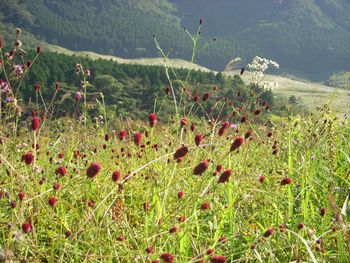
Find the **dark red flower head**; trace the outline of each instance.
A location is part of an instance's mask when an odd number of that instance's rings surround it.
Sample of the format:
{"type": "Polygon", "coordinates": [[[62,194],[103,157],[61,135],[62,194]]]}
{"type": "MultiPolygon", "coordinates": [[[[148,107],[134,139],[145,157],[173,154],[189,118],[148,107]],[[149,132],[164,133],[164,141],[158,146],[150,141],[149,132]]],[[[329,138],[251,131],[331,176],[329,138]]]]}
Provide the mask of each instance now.
{"type": "Polygon", "coordinates": [[[272,236],[274,232],[274,229],[272,228],[268,228],[270,229],[267,229],[263,236],[266,238],[272,236]]]}
{"type": "Polygon", "coordinates": [[[201,210],[206,210],[210,208],[210,204],[206,202],[206,203],[201,204],[201,208],[200,206],[201,210]]]}
{"type": "Polygon", "coordinates": [[[184,146],[183,146],[177,150],[174,155],[174,159],[177,160],[181,160],[188,152],[188,147],[184,146]]]}
{"type": "Polygon", "coordinates": [[[182,128],[183,127],[187,125],[187,118],[186,117],[182,117],[180,123],[182,128]]]}
{"type": "Polygon", "coordinates": [[[174,256],[172,254],[168,253],[163,253],[163,255],[162,253],[160,257],[164,262],[169,263],[173,263],[174,261],[174,256]]]}
{"type": "Polygon", "coordinates": [[[203,95],[202,100],[205,101],[206,101],[210,98],[211,94],[208,92],[207,92],[203,95]]]}
{"type": "Polygon", "coordinates": [[[225,133],[227,129],[230,125],[228,121],[224,122],[223,122],[218,134],[220,135],[218,136],[223,136],[225,133]]]}
{"type": "Polygon", "coordinates": [[[192,132],[196,129],[196,125],[192,122],[190,128],[192,132]]]}
{"type": "Polygon", "coordinates": [[[261,112],[261,110],[260,109],[256,109],[254,112],[255,115],[259,115],[261,112]]]}
{"type": "Polygon", "coordinates": [[[247,139],[252,136],[252,131],[250,130],[248,131],[247,131],[245,135],[245,139],[247,139]]]}
{"type": "Polygon", "coordinates": [[[226,263],[227,261],[226,257],[224,256],[214,256],[211,258],[211,262],[214,263],[226,263]]]}
{"type": "Polygon", "coordinates": [[[150,127],[154,127],[154,126],[157,122],[157,115],[153,113],[152,113],[148,115],[148,119],[150,127]]]}
{"type": "Polygon", "coordinates": [[[37,82],[34,86],[35,91],[37,92],[41,89],[41,85],[38,83],[37,82]]]}
{"type": "Polygon", "coordinates": [[[126,137],[127,134],[125,130],[123,130],[119,132],[119,136],[118,136],[120,140],[124,141],[126,137]]]}
{"type": "Polygon", "coordinates": [[[193,173],[195,175],[201,175],[207,170],[208,166],[208,161],[206,160],[204,160],[201,162],[194,168],[193,173]]]}
{"type": "Polygon", "coordinates": [[[326,208],[321,208],[320,213],[321,217],[324,217],[326,213],[326,208]]]}
{"type": "Polygon", "coordinates": [[[88,167],[88,168],[86,172],[86,175],[91,178],[93,178],[98,174],[102,167],[101,164],[94,162],[88,167]]]}
{"type": "Polygon", "coordinates": [[[241,77],[244,73],[245,69],[246,68],[242,68],[240,72],[241,77]]]}
{"type": "Polygon", "coordinates": [[[288,177],[286,177],[282,179],[280,184],[282,185],[282,186],[291,184],[292,183],[292,179],[288,177]]]}
{"type": "Polygon", "coordinates": [[[201,17],[199,21],[200,25],[203,25],[204,21],[204,20],[203,16],[202,19],[201,17]]]}
{"type": "Polygon", "coordinates": [[[166,86],[165,90],[164,90],[167,96],[168,95],[171,93],[171,87],[170,86],[166,86]]]}
{"type": "Polygon", "coordinates": [[[153,245],[152,247],[151,245],[147,247],[146,250],[147,254],[151,254],[152,253],[154,249],[153,250],[153,245]]]}
{"type": "Polygon", "coordinates": [[[140,146],[142,139],[142,133],[140,132],[135,132],[134,135],[134,141],[137,146],[140,146]]]}
{"type": "Polygon", "coordinates": [[[116,182],[120,179],[121,175],[120,171],[116,170],[115,170],[112,175],[112,179],[115,183],[116,182]]]}
{"type": "Polygon", "coordinates": [[[67,172],[67,168],[64,166],[60,166],[62,167],[58,167],[55,172],[57,174],[62,175],[60,176],[65,176],[67,172]]]}
{"type": "Polygon", "coordinates": [[[183,191],[179,191],[181,192],[178,192],[178,198],[181,199],[184,197],[185,193],[183,191]]]}
{"type": "Polygon", "coordinates": [[[203,135],[199,133],[195,136],[195,143],[198,147],[199,146],[203,139],[203,135]]]}
{"type": "Polygon", "coordinates": [[[36,116],[35,115],[32,119],[32,130],[35,131],[39,130],[40,126],[40,122],[41,122],[39,118],[36,116]]]}
{"type": "Polygon", "coordinates": [[[178,230],[177,226],[173,226],[173,227],[169,229],[169,233],[172,234],[177,232],[178,230]]]}
{"type": "Polygon", "coordinates": [[[22,161],[24,161],[27,165],[31,165],[32,164],[34,160],[34,156],[32,152],[29,152],[23,155],[22,156],[22,161]]]}
{"type": "Polygon", "coordinates": [[[240,136],[237,136],[234,140],[231,146],[230,151],[232,151],[236,150],[243,144],[245,140],[244,137],[240,136]]]}
{"type": "Polygon", "coordinates": [[[224,171],[221,175],[218,180],[218,183],[224,183],[229,181],[229,178],[232,174],[232,170],[228,170],[224,171]]]}
{"type": "Polygon", "coordinates": [[[18,198],[21,200],[19,201],[23,201],[25,197],[25,193],[22,191],[18,193],[18,198]]]}
{"type": "Polygon", "coordinates": [[[51,207],[54,207],[56,204],[58,200],[55,196],[53,196],[49,198],[48,203],[51,207]]]}
{"type": "Polygon", "coordinates": [[[62,87],[61,86],[59,82],[56,82],[55,85],[55,89],[58,90],[62,87]]]}
{"type": "Polygon", "coordinates": [[[31,224],[28,222],[24,222],[22,225],[22,229],[24,233],[28,233],[31,232],[32,228],[31,224]]]}

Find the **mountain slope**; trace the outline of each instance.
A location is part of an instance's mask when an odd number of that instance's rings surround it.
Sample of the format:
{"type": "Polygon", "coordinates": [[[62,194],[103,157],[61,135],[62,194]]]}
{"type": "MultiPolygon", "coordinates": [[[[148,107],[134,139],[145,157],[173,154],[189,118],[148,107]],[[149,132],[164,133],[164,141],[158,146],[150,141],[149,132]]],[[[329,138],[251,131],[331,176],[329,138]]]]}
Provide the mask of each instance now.
{"type": "Polygon", "coordinates": [[[75,0],[33,0],[29,1],[13,0],[1,0],[0,18],[2,22],[18,25],[33,33],[38,38],[74,50],[86,50],[128,58],[149,57],[159,57],[151,34],[156,33],[162,46],[166,51],[170,50],[170,57],[189,59],[191,55],[191,43],[182,28],[187,27],[194,31],[198,24],[198,17],[205,17],[205,24],[202,30],[204,38],[201,47],[215,36],[218,40],[199,52],[196,62],[210,68],[222,70],[227,62],[234,57],[242,57],[245,64],[256,55],[273,59],[279,62],[283,71],[314,79],[325,79],[335,71],[350,70],[350,3],[346,0],[216,0],[94,0],[81,1],[75,0]]]}

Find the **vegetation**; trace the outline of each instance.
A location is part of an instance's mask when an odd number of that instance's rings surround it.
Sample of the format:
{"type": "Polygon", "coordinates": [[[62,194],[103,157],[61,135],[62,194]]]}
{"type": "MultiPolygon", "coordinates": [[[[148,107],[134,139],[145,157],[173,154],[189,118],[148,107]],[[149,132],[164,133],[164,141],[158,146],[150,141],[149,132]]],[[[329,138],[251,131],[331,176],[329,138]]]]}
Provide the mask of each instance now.
{"type": "Polygon", "coordinates": [[[273,59],[280,62],[284,71],[308,78],[325,80],[335,71],[349,70],[350,49],[348,44],[350,40],[350,23],[348,17],[350,6],[347,0],[312,0],[278,1],[266,0],[260,1],[250,0],[242,2],[228,0],[212,1],[195,0],[191,1],[168,0],[128,1],[86,1],[83,6],[80,1],[57,1],[35,0],[29,2],[16,0],[12,1],[1,0],[1,22],[10,23],[20,26],[45,41],[75,50],[90,50],[103,54],[112,54],[124,57],[159,57],[152,38],[153,32],[157,35],[164,50],[171,51],[170,56],[188,59],[191,54],[191,43],[183,31],[183,27],[190,27],[198,23],[197,18],[203,16],[207,25],[203,30],[203,41],[198,45],[203,49],[196,62],[213,69],[222,70],[233,57],[243,57],[243,63],[248,63],[256,55],[273,59]],[[217,40],[211,43],[214,36],[217,40]]]}
{"type": "Polygon", "coordinates": [[[335,74],[332,75],[326,83],[328,85],[335,87],[346,89],[350,90],[350,71],[348,72],[343,72],[335,74]]]}
{"type": "MultiPolygon", "coordinates": [[[[0,261],[41,262],[165,262],[209,262],[216,263],[258,261],[308,261],[312,262],[329,261],[348,262],[350,249],[348,194],[350,171],[350,127],[348,118],[338,118],[327,105],[308,115],[283,117],[270,114],[275,98],[262,74],[271,66],[278,67],[276,62],[258,57],[248,66],[253,75],[251,85],[245,85],[239,75],[227,78],[220,74],[171,69],[165,62],[165,67],[152,67],[123,65],[113,62],[45,52],[38,46],[34,52],[25,52],[20,37],[22,31],[18,28],[12,48],[4,48],[4,43],[0,37],[0,201],[0,261]]],[[[157,47],[167,63],[167,57],[155,38],[157,47]]],[[[299,103],[295,96],[288,101],[291,105],[299,103]]],[[[192,36],[194,48],[200,34],[192,36]]]]}

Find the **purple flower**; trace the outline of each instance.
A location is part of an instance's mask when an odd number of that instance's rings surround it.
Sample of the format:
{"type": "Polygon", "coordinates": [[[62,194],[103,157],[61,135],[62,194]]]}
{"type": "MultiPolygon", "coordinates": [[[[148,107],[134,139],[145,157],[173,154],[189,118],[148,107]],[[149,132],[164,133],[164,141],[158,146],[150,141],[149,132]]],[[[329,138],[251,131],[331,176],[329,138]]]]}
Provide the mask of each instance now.
{"type": "Polygon", "coordinates": [[[316,159],[315,155],[312,155],[310,159],[312,160],[312,161],[316,159]]]}
{"type": "Polygon", "coordinates": [[[237,129],[238,125],[237,127],[237,124],[233,123],[230,125],[230,128],[235,129],[237,129]]]}

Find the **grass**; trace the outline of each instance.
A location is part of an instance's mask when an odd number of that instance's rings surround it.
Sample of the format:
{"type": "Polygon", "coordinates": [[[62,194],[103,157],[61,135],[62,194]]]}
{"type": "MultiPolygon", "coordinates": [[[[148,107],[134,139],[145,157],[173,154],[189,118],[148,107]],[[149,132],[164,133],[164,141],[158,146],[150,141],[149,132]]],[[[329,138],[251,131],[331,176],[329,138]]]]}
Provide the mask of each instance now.
{"type": "Polygon", "coordinates": [[[10,260],[26,259],[30,262],[42,261],[55,262],[77,261],[82,262],[130,262],[133,258],[140,262],[158,259],[163,252],[171,253],[175,258],[175,262],[195,262],[199,259],[210,260],[207,250],[213,249],[215,255],[227,256],[228,262],[267,261],[340,261],[348,258],[348,247],[349,241],[346,216],[338,214],[348,193],[349,181],[350,130],[348,120],[339,120],[326,110],[306,118],[295,117],[269,127],[252,122],[239,125],[240,134],[254,127],[253,140],[246,140],[238,151],[230,152],[231,142],[238,132],[230,127],[224,137],[214,136],[212,142],[208,136],[198,148],[194,143],[195,132],[212,133],[211,127],[196,119],[198,131],[192,132],[180,128],[178,124],[158,124],[153,128],[147,127],[147,123],[123,123],[129,127],[126,141],[121,141],[110,132],[108,142],[102,129],[85,128],[69,119],[63,119],[56,123],[46,125],[38,135],[37,141],[40,146],[37,152],[36,167],[21,162],[22,154],[32,151],[33,132],[23,130],[17,137],[2,135],[1,156],[1,171],[0,228],[2,253],[10,260]],[[228,182],[221,184],[213,173],[219,164],[223,166],[223,170],[232,169],[233,173],[228,182]],[[209,168],[200,176],[192,175],[193,168],[203,159],[210,159],[209,168]],[[101,163],[102,169],[93,180],[86,175],[86,169],[93,162],[101,163]],[[180,163],[173,159],[174,152],[183,144],[189,147],[189,152],[180,163]],[[150,135],[143,138],[141,147],[134,145],[132,138],[134,129],[150,135]],[[118,182],[113,182],[111,177],[114,170],[119,170],[123,176],[118,182]],[[54,173],[59,166],[65,166],[69,172],[63,176],[54,173]],[[24,222],[30,222],[33,230],[25,234],[21,228],[24,222]],[[49,206],[48,199],[54,196],[58,201],[54,207],[49,206]],[[278,141],[278,155],[272,155],[272,146],[278,141]],[[292,184],[281,185],[282,178],[292,178],[292,184]],[[268,228],[275,230],[271,236],[263,237],[268,228]],[[147,254],[145,250],[149,246],[153,246],[153,254],[147,254]],[[17,195],[21,192],[25,193],[25,199],[20,201],[17,195]],[[11,208],[10,201],[17,201],[17,208],[11,208]],[[203,203],[209,203],[209,209],[200,209],[203,203]],[[320,216],[321,208],[326,208],[325,217],[320,216]],[[61,186],[59,190],[52,189],[55,182],[61,186]],[[272,139],[266,136],[269,130],[273,130],[272,139]],[[184,191],[184,197],[179,199],[177,194],[184,191]],[[176,225],[177,231],[168,233],[176,225]],[[180,216],[187,218],[179,221],[180,216]]]}

